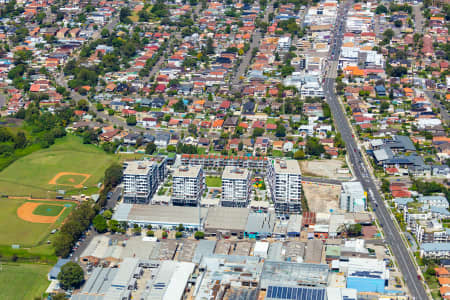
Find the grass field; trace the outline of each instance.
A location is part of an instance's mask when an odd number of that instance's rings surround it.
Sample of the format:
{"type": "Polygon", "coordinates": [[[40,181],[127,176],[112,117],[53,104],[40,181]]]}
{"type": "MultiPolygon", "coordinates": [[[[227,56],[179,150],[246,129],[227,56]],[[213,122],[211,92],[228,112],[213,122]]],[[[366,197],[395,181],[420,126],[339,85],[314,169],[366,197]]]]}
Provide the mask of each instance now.
{"type": "MultiPolygon", "coordinates": [[[[45,241],[51,230],[59,226],[64,219],[70,212],[73,206],[66,208],[63,213],[54,224],[33,223],[20,219],[17,215],[17,209],[27,200],[19,200],[2,198],[0,201],[0,220],[2,220],[2,226],[0,226],[0,244],[5,245],[18,244],[22,247],[31,247],[36,245],[43,241],[45,241]]],[[[50,201],[48,207],[56,207],[51,203],[55,203],[50,201]]],[[[68,203],[62,202],[59,204],[66,204],[68,203]]],[[[48,205],[42,205],[37,208],[42,206],[46,207],[48,205]]]]}
{"type": "Polygon", "coordinates": [[[205,180],[206,182],[207,187],[220,187],[222,186],[222,182],[221,177],[219,177],[207,176],[205,180]]]}
{"type": "MultiPolygon", "coordinates": [[[[54,145],[47,149],[36,151],[31,154],[21,158],[14,162],[0,173],[0,194],[20,196],[29,196],[45,198],[53,198],[56,194],[56,190],[63,189],[69,194],[82,193],[88,194],[85,189],[79,189],[68,186],[59,186],[48,182],[60,172],[64,172],[83,173],[92,175],[83,184],[88,190],[95,192],[98,184],[102,179],[105,170],[113,161],[117,161],[117,157],[113,155],[107,154],[102,150],[93,145],[88,145],[82,144],[81,138],[71,135],[58,140],[54,145]]],[[[67,181],[70,181],[70,176],[63,176],[67,177],[67,181]]]]}
{"type": "Polygon", "coordinates": [[[6,263],[2,263],[0,273],[0,299],[6,300],[31,299],[42,296],[49,284],[47,277],[47,273],[52,267],[48,265],[32,264],[6,263]]]}
{"type": "Polygon", "coordinates": [[[61,212],[64,207],[65,206],[54,205],[46,204],[42,204],[35,208],[35,209],[33,212],[33,214],[37,215],[48,216],[56,216],[61,212]]]}

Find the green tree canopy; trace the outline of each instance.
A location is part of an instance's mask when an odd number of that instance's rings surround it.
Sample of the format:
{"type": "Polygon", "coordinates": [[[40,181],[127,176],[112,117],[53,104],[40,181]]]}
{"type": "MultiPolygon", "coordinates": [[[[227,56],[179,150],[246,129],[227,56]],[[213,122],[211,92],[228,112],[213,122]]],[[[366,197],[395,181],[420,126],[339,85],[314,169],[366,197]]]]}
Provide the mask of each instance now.
{"type": "Polygon", "coordinates": [[[77,263],[73,262],[69,262],[67,263],[61,267],[61,271],[58,275],[58,279],[60,282],[61,287],[66,290],[74,289],[79,288],[84,281],[84,272],[83,270],[77,263]]]}
{"type": "Polygon", "coordinates": [[[146,154],[150,154],[151,155],[156,151],[157,147],[153,142],[151,142],[147,144],[145,152],[146,154]]]}
{"type": "Polygon", "coordinates": [[[97,215],[93,220],[93,225],[97,232],[102,233],[106,232],[108,227],[107,224],[106,219],[101,215],[97,215]]]}

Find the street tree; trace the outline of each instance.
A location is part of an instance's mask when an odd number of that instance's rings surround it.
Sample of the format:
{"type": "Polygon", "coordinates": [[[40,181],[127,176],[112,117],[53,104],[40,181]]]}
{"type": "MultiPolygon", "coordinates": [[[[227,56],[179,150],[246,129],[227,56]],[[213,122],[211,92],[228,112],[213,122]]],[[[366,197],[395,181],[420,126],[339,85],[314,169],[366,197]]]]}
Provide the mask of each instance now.
{"type": "Polygon", "coordinates": [[[58,280],[60,281],[60,285],[63,289],[67,290],[79,288],[83,282],[84,280],[84,272],[83,270],[77,263],[73,262],[69,262],[67,263],[61,267],[61,271],[58,275],[58,280]]]}

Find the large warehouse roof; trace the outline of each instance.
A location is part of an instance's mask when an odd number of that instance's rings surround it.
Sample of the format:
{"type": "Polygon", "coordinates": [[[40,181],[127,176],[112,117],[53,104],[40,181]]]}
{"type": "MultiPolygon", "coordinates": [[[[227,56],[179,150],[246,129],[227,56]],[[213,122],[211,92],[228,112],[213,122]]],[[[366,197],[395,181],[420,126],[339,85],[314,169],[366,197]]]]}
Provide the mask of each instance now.
{"type": "Polygon", "coordinates": [[[209,208],[208,214],[205,225],[206,230],[210,229],[229,230],[244,231],[246,226],[247,220],[249,213],[249,208],[219,207],[209,208]]]}
{"type": "MultiPolygon", "coordinates": [[[[120,204],[113,217],[115,219],[119,221],[125,221],[139,223],[149,223],[165,225],[176,225],[180,224],[198,226],[199,222],[199,207],[193,207],[169,206],[136,204],[130,206],[130,204],[120,204]]],[[[202,222],[206,218],[207,212],[207,208],[201,208],[202,222]]]]}

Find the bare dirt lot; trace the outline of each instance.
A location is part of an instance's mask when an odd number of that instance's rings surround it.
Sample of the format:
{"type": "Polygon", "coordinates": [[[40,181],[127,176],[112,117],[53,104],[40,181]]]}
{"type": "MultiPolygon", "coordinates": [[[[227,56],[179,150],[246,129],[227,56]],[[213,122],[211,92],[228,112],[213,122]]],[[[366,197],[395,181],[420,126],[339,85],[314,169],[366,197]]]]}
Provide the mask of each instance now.
{"type": "Polygon", "coordinates": [[[318,213],[321,212],[325,213],[330,212],[330,208],[335,212],[339,207],[339,197],[341,190],[341,186],[339,185],[318,184],[318,183],[305,182],[302,186],[304,191],[305,196],[307,200],[308,206],[310,211],[318,213]]]}
{"type": "Polygon", "coordinates": [[[336,172],[344,167],[345,162],[341,160],[337,159],[331,159],[327,160],[320,160],[304,161],[300,161],[300,166],[303,176],[314,176],[330,178],[335,179],[345,179],[351,178],[351,173],[344,174],[336,172]]]}

